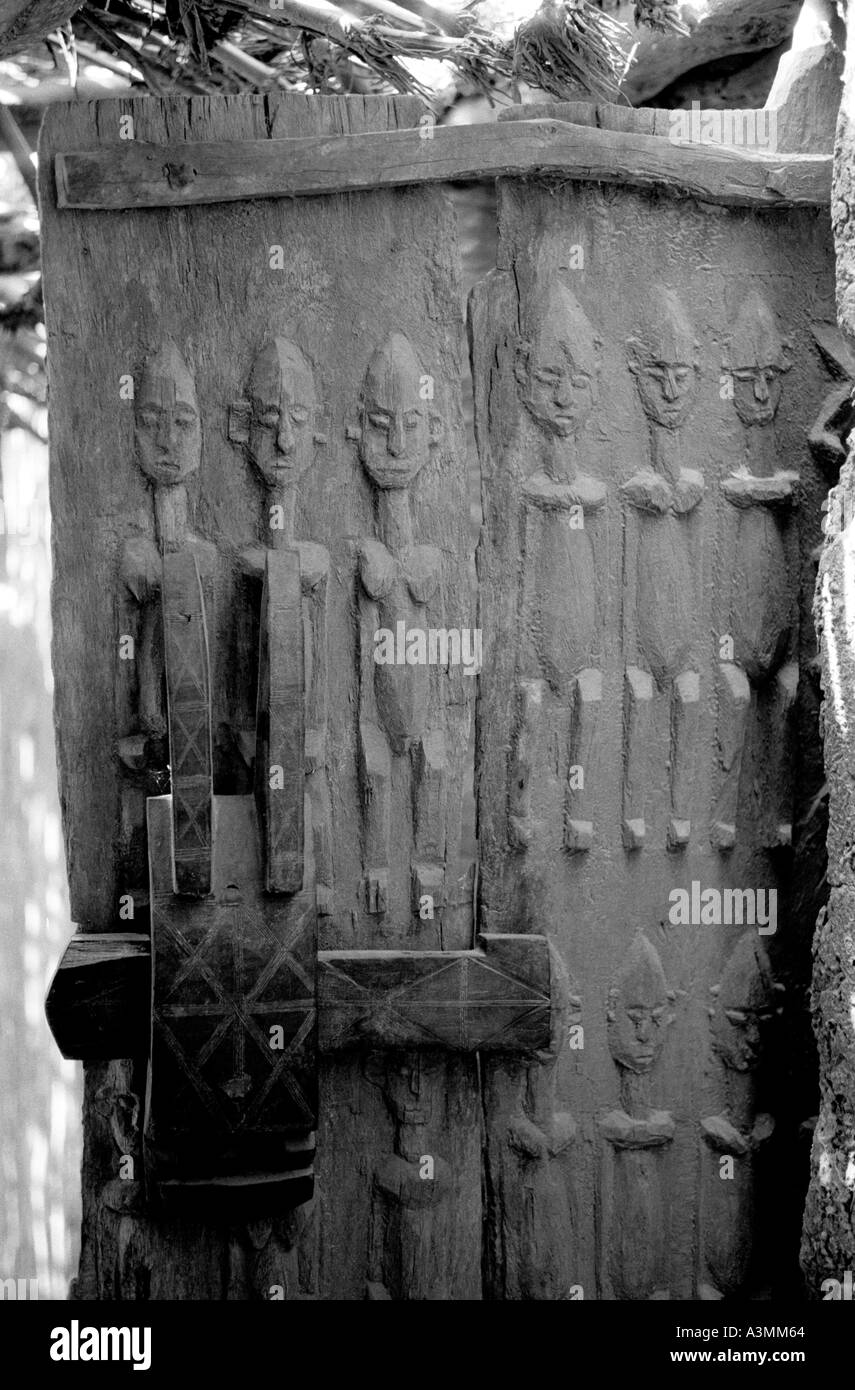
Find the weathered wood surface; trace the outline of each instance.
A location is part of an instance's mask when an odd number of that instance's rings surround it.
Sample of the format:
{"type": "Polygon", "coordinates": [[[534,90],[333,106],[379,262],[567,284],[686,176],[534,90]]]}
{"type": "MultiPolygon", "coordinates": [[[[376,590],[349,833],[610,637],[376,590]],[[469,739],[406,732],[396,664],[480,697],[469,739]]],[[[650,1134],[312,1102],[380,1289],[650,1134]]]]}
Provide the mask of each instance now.
{"type": "Polygon", "coordinates": [[[261,197],[300,197],[426,183],[512,176],[554,176],[651,188],[661,187],[716,203],[750,206],[825,205],[830,195],[831,163],[830,156],[780,155],[657,137],[624,129],[585,130],[556,118],[467,126],[423,127],[376,134],[234,142],[189,142],[152,146],[139,139],[117,141],[107,149],[57,155],[55,163],[58,205],[65,208],[112,209],[178,206],[261,197]]]}
{"type": "MultiPolygon", "coordinates": [[[[468,951],[323,951],[317,957],[318,1049],[325,1053],[373,1049],[399,1051],[423,1047],[455,1052],[495,1051],[533,1054],[549,1048],[564,1004],[562,984],[556,977],[544,936],[480,936],[478,948],[468,951]]],[[[55,1037],[65,1056],[91,1060],[136,1055],[147,1048],[151,952],[148,938],[136,934],[76,935],[66,949],[48,995],[47,1014],[55,1037]]],[[[302,967],[307,978],[314,979],[315,961],[304,958],[302,967]]]]}
{"type": "MultiPolygon", "coordinates": [[[[125,616],[122,559],[128,539],[138,541],[132,577],[138,594],[157,596],[158,535],[151,488],[137,464],[135,405],[121,394],[121,377],[134,380],[168,337],[192,374],[201,432],[201,462],[187,474],[187,532],[201,572],[210,552],[213,620],[210,643],[215,806],[253,793],[261,587],[267,547],[299,552],[303,610],[306,759],[305,874],[317,882],[321,950],[469,948],[473,929],[456,907],[461,784],[474,682],[448,662],[415,672],[424,688],[416,705],[378,701],[370,648],[363,647],[369,604],[435,629],[475,626],[466,562],[468,513],[460,389],[465,348],[451,211],[439,190],[409,190],[291,202],[269,200],[124,215],[58,210],[51,170],[55,153],[113,143],[121,114],[132,115],[141,142],[238,141],[416,126],[422,107],[415,100],[260,98],[107,101],[50,114],[43,131],[42,198],[52,384],[52,491],[54,510],[56,707],[73,917],[88,933],[148,927],[143,798],[170,787],[149,733],[141,772],[112,749],[137,730],[137,688],[118,652],[121,633],[140,634],[125,616]],[[382,861],[367,860],[365,831],[374,825],[382,861]],[[399,359],[388,342],[392,329],[410,345],[399,359]],[[280,539],[268,515],[273,504],[285,511],[280,539]],[[78,278],[64,275],[68,257],[83,268],[78,278]],[[384,902],[371,890],[384,866],[384,902]],[[376,826],[374,789],[385,798],[376,826]]],[[[102,1112],[142,1113],[145,1060],[89,1068],[81,1296],[248,1297],[282,1283],[289,1297],[393,1295],[478,1297],[480,1289],[480,1159],[476,1062],[421,1053],[380,1061],[334,1057],[321,1063],[315,1200],[267,1236],[217,1223],[172,1225],[146,1212],[137,1183],[119,1173],[123,1153],[142,1165],[140,1119],[121,1143],[102,1112]],[[425,1193],[412,1148],[437,1157],[434,1235],[414,1229],[408,1192],[425,1193]]],[[[162,657],[151,643],[149,689],[161,690],[162,657]]]]}
{"type": "Polygon", "coordinates": [[[489,1183],[486,1292],[492,1298],[554,1297],[653,1298],[719,1297],[796,1279],[794,1229],[775,1214],[776,1193],[798,1190],[797,1126],[809,1117],[812,1096],[803,988],[811,933],[800,925],[823,891],[816,875],[798,873],[816,849],[809,800],[820,792],[811,627],[807,608],[825,479],[806,448],[805,430],[829,389],[829,373],[815,351],[813,326],[834,322],[827,226],[823,211],[749,214],[633,190],[500,182],[498,270],[473,293],[470,324],[485,521],[478,557],[486,657],[478,716],[481,931],[542,931],[556,942],[573,980],[585,1034],[565,1049],[551,1082],[535,1068],[484,1062],[489,1183]],[[751,889],[777,892],[777,931],[765,937],[775,981],[746,953],[758,928],[673,918],[674,889],[690,894],[700,890],[751,889]],[[723,1115],[735,1159],[734,1182],[723,1181],[710,1139],[723,1115]],[[531,1198],[529,1223],[523,1227],[509,1150],[531,1198]],[[790,984],[780,1035],[774,983],[790,984]],[[760,1144],[769,1111],[777,1114],[775,1137],[760,1144]],[[555,1267],[556,1222],[569,1257],[555,1267]],[[752,1235],[766,1258],[750,1263],[752,1235]]]}
{"type": "Polygon", "coordinates": [[[144,1049],[140,1044],[150,1030],[151,959],[149,935],[107,932],[90,935],[76,934],[64,951],[47,996],[46,1015],[56,1042],[65,1057],[86,1060],[104,1060],[138,1055],[144,1049]]]}
{"type": "Polygon", "coordinates": [[[855,1050],[852,1039],[853,963],[852,939],[855,926],[855,861],[852,850],[855,803],[851,776],[855,678],[851,608],[853,512],[853,454],[850,424],[852,351],[855,344],[855,224],[851,212],[855,180],[855,126],[852,115],[855,86],[855,11],[846,6],[847,58],[836,136],[832,219],[836,257],[837,318],[842,338],[840,358],[848,402],[840,391],[836,401],[826,401],[814,430],[823,441],[823,457],[832,467],[843,460],[838,482],[829,493],[815,599],[823,704],[824,755],[829,797],[827,838],[829,901],[817,919],[811,1003],[820,1068],[820,1106],[813,1137],[809,1191],[804,1213],[802,1263],[809,1298],[839,1297],[846,1273],[855,1267],[855,1230],[852,1219],[852,1156],[855,1151],[855,1050]],[[829,1293],[825,1280],[836,1280],[837,1293],[829,1293]],[[836,426],[836,451],[828,425],[836,426]]]}
{"type": "Polygon", "coordinates": [[[271,551],[267,554],[260,614],[259,635],[260,656],[257,707],[256,794],[264,841],[266,889],[271,893],[292,893],[301,890],[304,876],[303,831],[305,715],[302,610],[299,554],[295,551],[271,551]]]}
{"type": "Polygon", "coordinates": [[[461,1052],[498,1052],[531,1053],[548,1049],[555,1029],[554,1013],[560,1008],[560,992],[554,989],[548,947],[545,937],[507,936],[480,937],[478,950],[437,952],[325,952],[320,956],[318,985],[319,1043],[322,1051],[334,1052],[359,1046],[407,1049],[424,1047],[461,1052]]]}
{"type": "MultiPolygon", "coordinates": [[[[42,151],[55,506],[57,710],[74,916],[91,932],[154,916],[155,951],[166,942],[158,1008],[179,976],[166,918],[233,914],[221,943],[239,949],[231,876],[210,900],[175,897],[157,854],[153,901],[138,870],[140,794],[166,770],[156,746],[163,654],[144,640],[145,671],[130,681],[115,656],[131,596],[150,628],[162,551],[175,544],[184,512],[158,496],[171,455],[140,472],[140,436],[199,418],[202,466],[187,464],[186,543],[210,589],[214,808],[254,807],[262,579],[271,553],[299,555],[305,696],[305,884],[314,886],[322,972],[345,994],[332,1045],[370,1044],[320,1060],[318,1194],[295,1217],[259,1228],[164,1223],[145,1206],[123,1160],[142,1160],[143,1058],[90,1069],[82,1296],[241,1297],[279,1283],[297,1298],[464,1299],[482,1296],[482,1215],[489,1298],[744,1296],[765,1278],[738,1233],[753,1209],[770,1230],[776,1190],[796,1170],[792,1138],[810,1105],[798,989],[771,1069],[764,1048],[784,984],[803,970],[808,936],[799,924],[816,884],[796,887],[816,773],[811,631],[798,612],[811,575],[824,480],[803,429],[827,403],[830,374],[813,346],[833,318],[822,210],[752,212],[576,181],[503,181],[498,271],[476,292],[470,317],[486,522],[480,557],[486,666],[479,683],[480,917],[484,956],[452,901],[471,684],[458,665],[376,661],[378,632],[474,627],[466,569],[466,488],[460,412],[461,328],[453,233],[443,195],[431,189],[112,212],[58,209],[50,170],[56,152],[111,146],[124,113],[144,143],[235,142],[415,126],[418,102],[286,101],[107,102],[48,121],[42,151]],[[564,1054],[472,1059],[470,975],[503,1008],[507,978],[530,988],[527,967],[490,951],[543,960],[543,937],[558,943],[564,1005],[550,1018],[549,1043],[567,1033],[564,1054]],[[673,919],[672,890],[780,893],[768,966],[751,927],[673,919]],[[125,376],[161,383],[133,416],[118,388],[125,376]],[[734,1187],[715,1187],[721,1142],[740,1160],[734,1187]],[[173,365],[170,377],[139,371],[154,350],[173,365]],[[141,755],[134,742],[144,695],[148,724],[141,755]],[[353,996],[366,986],[377,1002],[368,1016],[353,996]],[[78,277],[59,276],[68,256],[87,269],[78,277]],[[795,807],[789,771],[806,770],[795,807]],[[91,662],[115,678],[92,688],[91,662]],[[414,990],[418,1008],[394,1013],[414,990]]],[[[170,1176],[199,1181],[161,1037],[149,1092],[181,1160],[170,1176]]],[[[546,1039],[546,988],[538,986],[528,1047],[546,1039]]],[[[241,1095],[241,1059],[214,1083],[241,1095]]],[[[153,801],[152,827],[167,833],[169,803],[153,801]]],[[[296,566],[290,563],[290,631],[296,627],[296,566]]],[[[300,1169],[310,1141],[293,1140],[300,1169]]]]}
{"type": "Polygon", "coordinates": [[[315,977],[317,950],[314,894],[297,892],[285,901],[264,894],[264,872],[253,797],[219,797],[212,807],[215,832],[211,894],[201,903],[174,891],[173,797],[148,800],[153,971],[152,1040],[144,1138],[147,1181],[162,1194],[171,1187],[175,1199],[213,1185],[223,1206],[231,1187],[244,1204],[249,1195],[262,1211],[272,1200],[270,1189],[300,1184],[292,1206],[312,1197],[311,1168],[304,1159],[317,1118],[316,1018],[315,977]],[[296,1141],[296,1161],[287,1141],[296,1141]]]}
{"type": "Polygon", "coordinates": [[[195,556],[187,549],[164,554],[162,564],[162,593],[171,787],[171,804],[173,843],[170,847],[169,881],[178,893],[201,897],[210,891],[213,836],[213,803],[210,668],[207,628],[210,618],[206,614],[201,580],[195,556]]]}

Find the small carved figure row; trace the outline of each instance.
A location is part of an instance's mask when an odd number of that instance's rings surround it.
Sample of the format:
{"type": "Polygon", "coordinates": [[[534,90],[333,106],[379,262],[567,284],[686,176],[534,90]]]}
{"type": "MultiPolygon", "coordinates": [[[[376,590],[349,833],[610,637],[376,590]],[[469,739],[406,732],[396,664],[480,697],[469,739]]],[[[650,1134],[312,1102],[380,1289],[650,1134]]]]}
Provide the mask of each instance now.
{"type": "MultiPolygon", "coordinates": [[[[563,844],[570,851],[589,849],[593,839],[592,778],[579,778],[578,770],[592,767],[602,698],[603,614],[598,598],[596,519],[606,500],[606,486],[579,468],[579,439],[594,405],[599,343],[581,305],[567,289],[551,287],[548,301],[533,316],[537,329],[519,348],[516,373],[531,438],[526,439],[520,522],[523,575],[518,623],[522,638],[517,681],[518,713],[509,770],[509,841],[524,850],[535,832],[530,792],[557,723],[567,786],[563,844]]],[[[625,666],[623,840],[627,850],[639,849],[646,840],[646,792],[651,783],[651,741],[660,701],[668,712],[669,848],[683,848],[691,839],[691,799],[699,710],[699,535],[687,524],[705,490],[702,472],[682,466],[681,431],[691,411],[698,372],[697,345],[683,305],[672,289],[657,285],[627,347],[628,361],[649,426],[650,454],[620,490],[629,507],[624,536],[623,605],[625,666]]],[[[774,421],[790,356],[766,302],[754,291],[743,300],[732,337],[729,370],[735,408],[745,430],[745,452],[721,487],[734,512],[730,540],[737,562],[725,569],[719,611],[732,649],[719,665],[719,779],[711,840],[723,852],[735,845],[739,783],[752,703],[760,710],[760,727],[771,751],[768,778],[774,805],[766,841],[770,848],[791,841],[788,730],[797,681],[797,665],[790,658],[795,593],[787,569],[781,514],[794,503],[798,474],[776,468],[774,421]]]]}
{"type": "MultiPolygon", "coordinates": [[[[439,443],[439,420],[425,409],[434,389],[407,337],[395,332],[370,356],[361,391],[358,427],[347,430],[374,490],[375,532],[359,542],[360,776],[364,799],[367,910],[382,914],[387,908],[392,769],[396,759],[410,758],[414,818],[416,902],[425,891],[438,903],[442,896],[448,768],[444,714],[425,668],[382,666],[374,662],[374,632],[399,622],[424,627],[427,604],[441,602],[442,557],[438,546],[415,543],[409,489],[439,443]]],[[[263,581],[263,597],[254,600],[261,615],[257,714],[254,731],[237,719],[237,742],[248,766],[254,758],[268,825],[268,854],[279,855],[281,872],[272,875],[281,892],[301,887],[302,759],[296,750],[305,742],[320,910],[329,910],[331,888],[329,792],[324,775],[327,710],[327,587],[330,555],[322,545],[293,536],[297,484],[327,436],[316,427],[321,415],[311,363],[295,343],[277,337],[263,346],[252,367],[247,397],[229,408],[229,437],[243,448],[264,484],[267,547],[249,546],[240,555],[247,576],[263,581]],[[267,771],[287,763],[284,785],[267,771]]],[[[124,543],[121,573],[138,633],[137,687],[120,721],[132,729],[120,739],[119,758],[148,790],[162,790],[163,770],[181,765],[181,748],[166,749],[166,735],[201,748],[200,722],[210,724],[210,673],[195,669],[210,660],[216,549],[190,529],[186,485],[201,459],[201,421],[193,377],[174,344],[168,341],[145,366],[135,392],[136,458],[153,491],[154,540],[137,536],[124,543]],[[163,670],[169,667],[162,646],[160,614],[164,559],[175,552],[192,555],[200,578],[206,639],[192,655],[186,645],[175,656],[192,676],[197,714],[192,730],[163,710],[163,670]]],[[[198,852],[210,852],[210,826],[196,807],[180,822],[198,852]]],[[[210,748],[193,771],[210,782],[210,748]]]]}
{"type": "MultiPolygon", "coordinates": [[[[607,1034],[610,1053],[620,1075],[620,1105],[599,1118],[598,1131],[604,1142],[598,1180],[598,1297],[635,1300],[677,1296],[669,1286],[673,1271],[668,1242],[674,1212],[668,1151],[678,1132],[674,1115],[652,1104],[651,1075],[661,1058],[674,1003],[657,950],[639,931],[607,995],[607,1034]]],[[[483,1065],[488,1207],[486,1245],[493,1297],[515,1300],[560,1300],[578,1297],[572,1166],[564,1172],[552,1162],[571,1153],[580,1128],[570,1111],[555,1108],[556,1055],[542,1054],[539,1061],[483,1065]]],[[[713,1058],[708,1095],[716,1109],[700,1121],[702,1172],[700,1191],[698,1297],[713,1300],[741,1293],[750,1268],[754,1153],[773,1131],[772,1118],[756,1110],[755,1081],[763,1030],[780,1007],[781,986],[775,983],[764,948],[751,934],[742,937],[728,960],[710,1007],[713,1058]]],[[[423,1156],[437,1154],[430,1116],[442,1083],[437,1064],[404,1057],[389,1071],[383,1092],[396,1125],[395,1156],[380,1166],[375,1179],[374,1229],[402,1231],[389,1209],[417,1204],[420,1218],[412,1232],[424,1254],[434,1241],[447,1248],[449,1270],[453,1259],[453,1182],[446,1163],[434,1158],[435,1183],[424,1179],[423,1156]]],[[[397,1244],[375,1254],[375,1297],[442,1297],[427,1290],[438,1259],[421,1259],[397,1244]],[[421,1292],[408,1292],[407,1279],[425,1271],[421,1292]]],[[[577,1026],[582,1015],[579,997],[571,995],[567,1026],[577,1026]]]]}
{"type": "MultiPolygon", "coordinates": [[[[655,1107],[650,1081],[663,1053],[675,998],[654,945],[639,931],[607,993],[607,1043],[620,1078],[619,1106],[599,1118],[598,1132],[604,1142],[599,1166],[597,1296],[625,1301],[674,1297],[668,1233],[674,1209],[667,1162],[678,1129],[672,1112],[655,1107]]],[[[569,1110],[556,1110],[556,1052],[528,1061],[485,1055],[481,1066],[486,1124],[488,1278],[494,1297],[515,1300],[560,1300],[578,1297],[572,1169],[553,1162],[571,1157],[579,1126],[569,1110]]],[[[407,1051],[387,1057],[372,1053],[362,1063],[366,1079],[379,1090],[394,1127],[393,1149],[374,1167],[368,1232],[366,1297],[373,1300],[420,1300],[453,1297],[462,1263],[457,1204],[467,1200],[467,1185],[442,1152],[447,1143],[448,1057],[407,1051]]],[[[742,1294],[752,1255],[750,1238],[755,1153],[773,1132],[773,1120],[757,1108],[755,1090],[764,1029],[780,1007],[781,986],[774,981],[763,945],[750,932],[740,938],[712,992],[710,1096],[713,1111],[700,1121],[701,1153],[698,1296],[707,1300],[742,1294]]],[[[140,1155],[140,1106],[128,1089],[124,1063],[112,1064],[101,1109],[110,1119],[120,1155],[140,1155]]],[[[111,1182],[106,1207],[145,1218],[135,1182],[111,1182]]],[[[288,1249],[300,1248],[300,1262],[314,1265],[313,1206],[303,1208],[288,1249]]],[[[569,992],[563,1031],[579,1027],[581,999],[569,992]]],[[[292,1271],[287,1297],[301,1297],[292,1271]]],[[[314,1278],[302,1296],[318,1296],[314,1278]]],[[[478,1098],[471,1096],[473,1124],[478,1098]]]]}

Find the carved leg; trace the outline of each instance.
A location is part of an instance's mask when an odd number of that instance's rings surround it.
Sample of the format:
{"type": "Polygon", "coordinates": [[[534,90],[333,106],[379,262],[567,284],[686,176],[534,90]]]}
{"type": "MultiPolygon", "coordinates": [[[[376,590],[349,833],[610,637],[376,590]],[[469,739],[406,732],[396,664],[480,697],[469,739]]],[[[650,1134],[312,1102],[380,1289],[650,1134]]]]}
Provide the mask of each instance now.
{"type": "Polygon", "coordinates": [[[714,846],[722,851],[733,849],[736,839],[736,825],[739,785],[751,693],[747,677],[741,668],[732,663],[720,663],[719,712],[718,742],[720,763],[723,776],[714,812],[711,839],[714,846]]]}
{"type": "Polygon", "coordinates": [[[647,776],[647,760],[652,724],[653,680],[649,673],[640,668],[631,666],[626,669],[624,725],[623,845],[628,851],[643,847],[645,836],[644,810],[647,776]]]}
{"type": "Polygon", "coordinates": [[[360,769],[363,803],[365,884],[367,911],[374,915],[384,915],[388,905],[388,867],[390,823],[391,775],[391,755],[387,741],[375,724],[361,723],[360,728],[360,769]]]}
{"type": "Polygon", "coordinates": [[[693,671],[684,671],[676,678],[672,698],[672,710],[670,766],[671,815],[669,824],[668,841],[669,848],[680,848],[688,843],[691,832],[690,811],[693,782],[694,748],[697,734],[700,694],[699,675],[693,671]]]}
{"type": "Polygon", "coordinates": [[[698,1296],[701,1301],[719,1301],[728,1296],[737,1296],[742,1292],[750,1262],[753,1200],[752,1154],[745,1137],[735,1130],[725,1117],[717,1116],[702,1120],[703,1139],[700,1216],[700,1266],[698,1280],[698,1296]],[[722,1159],[728,1160],[729,1166],[723,1165],[722,1159]]]}
{"type": "Polygon", "coordinates": [[[332,816],[330,792],[326,769],[327,703],[327,586],[330,557],[325,549],[312,543],[302,543],[297,546],[300,556],[302,589],[304,598],[304,673],[306,692],[306,767],[311,814],[315,888],[318,914],[324,917],[333,911],[332,816]]]}
{"type": "Polygon", "coordinates": [[[433,911],[437,912],[444,904],[444,869],[446,848],[445,837],[447,802],[447,753],[444,729],[431,729],[412,750],[414,800],[415,862],[412,869],[413,909],[418,912],[424,896],[432,898],[433,911]]]}
{"type": "Polygon", "coordinates": [[[307,739],[306,761],[308,774],[307,785],[311,823],[311,837],[315,891],[318,915],[329,916],[333,912],[332,817],[330,794],[323,757],[317,751],[317,742],[307,739]]]}
{"type": "Polygon", "coordinates": [[[669,1298],[666,1237],[667,1183],[666,1150],[674,1136],[674,1122],[670,1112],[651,1112],[647,1120],[618,1111],[609,1113],[599,1125],[605,1140],[601,1173],[602,1230],[600,1240],[600,1275],[604,1296],[621,1301],[663,1300],[669,1298]]]}
{"type": "Polygon", "coordinates": [[[531,842],[534,830],[531,803],[531,779],[537,765],[537,753],[541,735],[541,726],[547,685],[543,680],[521,680],[518,689],[518,714],[509,769],[510,777],[508,839],[513,848],[526,849],[531,842]]]}
{"type": "Polygon", "coordinates": [[[163,614],[174,836],[174,872],[177,893],[203,897],[210,892],[213,827],[212,822],[213,786],[212,782],[211,695],[206,612],[198,567],[194,555],[187,550],[164,554],[162,574],[163,614]]]}
{"type": "Polygon", "coordinates": [[[268,551],[261,611],[257,721],[256,794],[264,835],[266,890],[271,893],[292,893],[300,890],[303,883],[303,818],[305,767],[303,636],[299,558],[293,550],[268,551]]]}
{"type": "Polygon", "coordinates": [[[166,723],[163,710],[163,679],[164,659],[161,617],[157,601],[144,604],[141,611],[137,652],[139,726],[144,733],[161,740],[166,732],[166,723]]]}
{"type": "Polygon", "coordinates": [[[570,746],[570,764],[568,774],[564,844],[571,852],[589,850],[593,841],[593,822],[591,814],[594,742],[602,701],[602,674],[600,670],[588,669],[579,673],[574,694],[570,746]]]}
{"type": "Polygon", "coordinates": [[[773,824],[769,827],[766,837],[766,848],[790,847],[792,840],[792,764],[793,758],[792,713],[798,685],[798,667],[796,662],[789,662],[778,671],[772,688],[767,726],[770,749],[772,756],[769,767],[770,785],[772,792],[769,802],[773,809],[773,824]]]}

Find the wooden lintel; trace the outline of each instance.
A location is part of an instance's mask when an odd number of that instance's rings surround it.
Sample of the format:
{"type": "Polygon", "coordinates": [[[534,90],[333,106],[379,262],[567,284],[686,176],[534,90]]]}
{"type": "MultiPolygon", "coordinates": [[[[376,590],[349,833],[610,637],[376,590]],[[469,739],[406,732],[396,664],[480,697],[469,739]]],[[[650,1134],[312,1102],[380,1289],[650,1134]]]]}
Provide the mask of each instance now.
{"type": "Polygon", "coordinates": [[[637,133],[580,126],[552,118],[476,125],[395,130],[347,135],[158,145],[129,140],[89,151],[56,154],[55,165],[58,204],[61,208],[116,209],[187,205],[269,197],[297,197],[362,191],[392,186],[490,179],[503,176],[541,176],[671,190],[714,203],[739,206],[829,205],[831,184],[831,156],[783,155],[637,133]]]}

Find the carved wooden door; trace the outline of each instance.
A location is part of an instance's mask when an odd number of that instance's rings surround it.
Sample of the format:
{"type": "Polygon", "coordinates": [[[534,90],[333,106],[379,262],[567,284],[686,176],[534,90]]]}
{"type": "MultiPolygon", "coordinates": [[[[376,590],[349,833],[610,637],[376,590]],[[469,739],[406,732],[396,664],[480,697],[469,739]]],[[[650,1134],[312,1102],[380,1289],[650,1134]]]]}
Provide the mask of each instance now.
{"type": "Polygon", "coordinates": [[[821,482],[801,439],[824,382],[809,325],[833,318],[828,250],[811,209],[786,214],[708,207],[629,187],[501,181],[499,269],[473,293],[470,334],[485,518],[476,601],[469,577],[464,332],[453,209],[435,186],[291,199],[252,196],[253,152],[265,141],[418,127],[422,106],[409,98],[261,98],[103,101],[48,118],[41,153],[51,404],[58,740],[75,937],[53,987],[48,1010],[65,1053],[88,1059],[83,1298],[620,1299],[723,1297],[763,1281],[751,1258],[757,1171],[773,1132],[758,1062],[763,1025],[781,1008],[798,676],[813,654],[799,627],[799,568],[809,567],[821,482]],[[462,797],[477,684],[478,892],[460,854],[462,797]],[[192,151],[208,145],[243,190],[235,202],[207,194],[192,151]],[[737,926],[714,915],[739,900],[737,926]],[[148,207],[147,178],[167,191],[148,207]],[[810,269],[794,281],[794,248],[810,269]]]}

